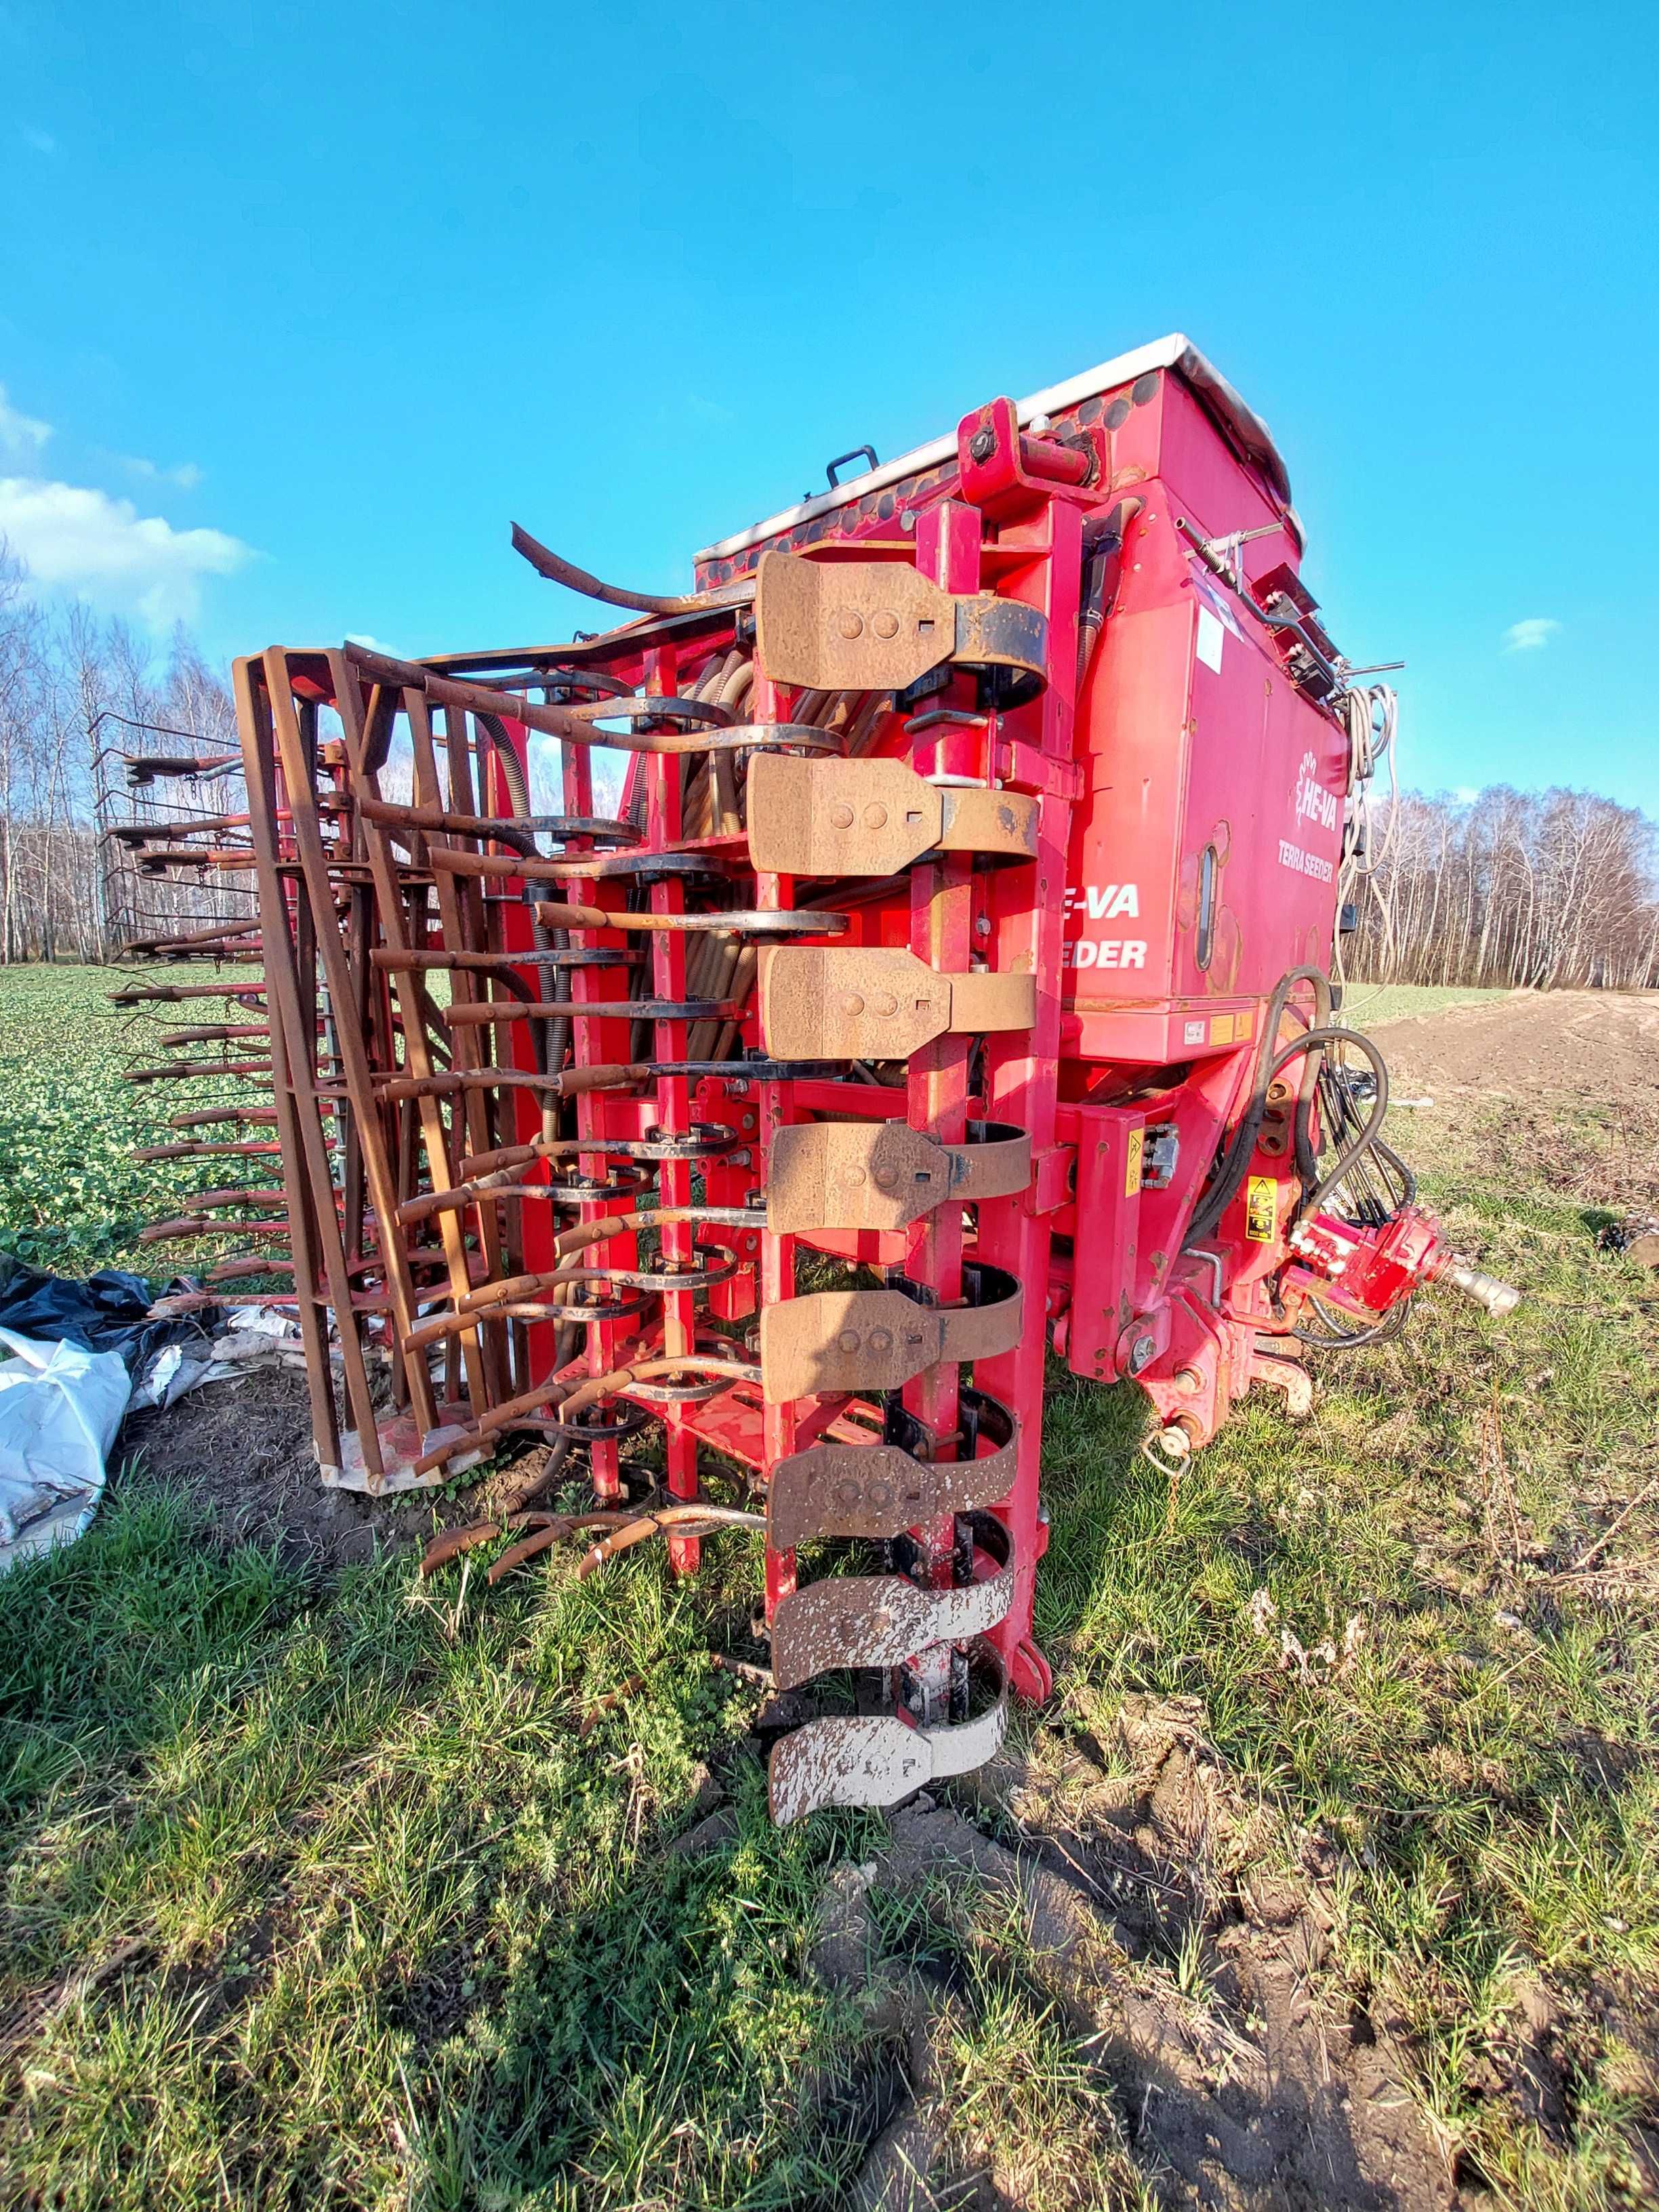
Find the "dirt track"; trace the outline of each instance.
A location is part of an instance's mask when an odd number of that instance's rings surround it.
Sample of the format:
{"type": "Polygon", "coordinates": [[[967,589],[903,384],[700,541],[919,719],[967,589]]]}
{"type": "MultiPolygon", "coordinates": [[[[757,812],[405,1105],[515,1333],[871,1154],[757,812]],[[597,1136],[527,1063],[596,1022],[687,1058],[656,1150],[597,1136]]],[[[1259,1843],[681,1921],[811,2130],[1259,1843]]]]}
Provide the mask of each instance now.
{"type": "Polygon", "coordinates": [[[1380,1024],[1375,1033],[1389,1058],[1395,1091],[1403,1098],[1427,1093],[1442,1100],[1457,1093],[1519,1097],[1546,1091],[1592,1099],[1659,1104],[1659,994],[1522,993],[1457,1005],[1434,1013],[1380,1024]]]}

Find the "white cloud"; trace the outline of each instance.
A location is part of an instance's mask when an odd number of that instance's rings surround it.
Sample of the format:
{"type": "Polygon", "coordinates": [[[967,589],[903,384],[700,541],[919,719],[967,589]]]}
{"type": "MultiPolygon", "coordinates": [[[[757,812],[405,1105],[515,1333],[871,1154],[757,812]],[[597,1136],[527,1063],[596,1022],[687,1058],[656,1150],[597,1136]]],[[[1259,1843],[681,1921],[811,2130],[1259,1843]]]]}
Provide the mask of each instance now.
{"type": "Polygon", "coordinates": [[[1461,786],[1455,788],[1451,795],[1455,804],[1470,805],[1480,797],[1479,788],[1473,787],[1461,786]]]}
{"type": "Polygon", "coordinates": [[[48,155],[56,154],[58,143],[52,134],[37,126],[21,125],[21,134],[25,143],[33,150],[42,155],[48,155]]]}
{"type": "Polygon", "coordinates": [[[197,489],[203,480],[203,470],[191,461],[172,467],[164,467],[148,459],[132,456],[122,456],[122,465],[133,475],[145,481],[165,483],[185,490],[197,489]]]}
{"type": "Polygon", "coordinates": [[[197,616],[203,577],[231,574],[250,557],[252,549],[231,535],[210,528],[178,530],[160,516],[142,517],[131,502],[89,488],[27,477],[0,478],[0,533],[27,565],[34,583],[52,589],[63,589],[119,611],[133,611],[157,628],[197,616]]]}
{"type": "Polygon", "coordinates": [[[392,658],[401,658],[390,645],[369,633],[345,633],[345,642],[357,644],[370,651],[379,653],[392,658]]]}
{"type": "Polygon", "coordinates": [[[25,416],[9,404],[5,386],[0,383],[0,450],[38,453],[53,434],[52,426],[44,421],[25,416]]]}
{"type": "Polygon", "coordinates": [[[1506,652],[1529,651],[1541,648],[1564,628],[1559,619],[1549,617],[1534,617],[1522,620],[1510,626],[1504,634],[1504,647],[1506,652]]]}

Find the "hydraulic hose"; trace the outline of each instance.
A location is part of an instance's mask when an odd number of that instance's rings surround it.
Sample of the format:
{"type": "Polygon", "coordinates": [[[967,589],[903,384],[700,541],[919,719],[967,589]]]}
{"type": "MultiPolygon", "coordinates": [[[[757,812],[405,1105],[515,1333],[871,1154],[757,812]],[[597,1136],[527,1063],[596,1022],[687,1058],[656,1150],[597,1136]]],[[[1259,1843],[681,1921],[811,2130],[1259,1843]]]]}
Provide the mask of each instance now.
{"type": "Polygon", "coordinates": [[[1336,1025],[1310,1030],[1280,1049],[1269,1066],[1268,1081],[1300,1054],[1319,1053],[1333,1044],[1355,1047],[1369,1059],[1375,1076],[1376,1091],[1370,1112],[1363,1128],[1340,1153],[1335,1164],[1305,1193],[1298,1212],[1305,1214],[1317,1208],[1376,1140],[1388,1107],[1389,1081],[1386,1063],[1376,1043],[1358,1032],[1336,1025]]]}
{"type": "MultiPolygon", "coordinates": [[[[1329,1023],[1332,1010],[1331,983],[1322,970],[1306,966],[1286,972],[1274,989],[1261,1032],[1250,1097],[1210,1189],[1196,1207],[1185,1240],[1189,1246],[1212,1233],[1241,1184],[1256,1146],[1265,1113],[1279,1026],[1297,984],[1309,984],[1314,997],[1314,1031],[1329,1023]]],[[[1296,1159],[1305,1188],[1315,1178],[1310,1124],[1319,1063],[1317,1053],[1309,1057],[1299,1088],[1295,1123],[1296,1159]]]]}
{"type": "Polygon", "coordinates": [[[501,771],[514,811],[527,817],[532,811],[528,787],[521,763],[506,732],[501,717],[492,713],[480,712],[475,717],[489,738],[496,761],[501,771]]]}
{"type": "Polygon", "coordinates": [[[1121,579],[1124,544],[1129,526],[1142,511],[1145,501],[1133,497],[1120,500],[1106,516],[1094,518],[1085,524],[1083,532],[1083,579],[1079,601],[1077,676],[1077,690],[1079,696],[1121,579]]]}
{"type": "MultiPolygon", "coordinates": [[[[1398,1338],[1407,1323],[1413,1301],[1408,1297],[1377,1323],[1350,1331],[1332,1326],[1328,1334],[1307,1328],[1305,1323],[1297,1325],[1290,1331],[1292,1337],[1317,1349],[1334,1351],[1372,1347],[1398,1338]]],[[[1315,1297],[1309,1302],[1323,1320],[1329,1320],[1329,1310],[1315,1297]]]]}
{"type": "MultiPolygon", "coordinates": [[[[1374,1075],[1375,1094],[1364,1125],[1340,1152],[1334,1164],[1309,1188],[1306,1183],[1297,1218],[1316,1210],[1373,1146],[1397,1158],[1380,1140],[1380,1130],[1389,1106],[1389,1079],[1386,1063],[1379,1047],[1359,1032],[1329,1024],[1310,1030],[1274,1053],[1257,1082],[1263,1096],[1273,1078],[1300,1056],[1316,1070],[1324,1054],[1331,1046],[1355,1047],[1369,1061],[1374,1075]]],[[[1291,1334],[1305,1342],[1331,1349],[1355,1349],[1390,1340],[1404,1327],[1409,1300],[1376,1324],[1350,1333],[1337,1330],[1324,1335],[1297,1326],[1291,1334]]]]}

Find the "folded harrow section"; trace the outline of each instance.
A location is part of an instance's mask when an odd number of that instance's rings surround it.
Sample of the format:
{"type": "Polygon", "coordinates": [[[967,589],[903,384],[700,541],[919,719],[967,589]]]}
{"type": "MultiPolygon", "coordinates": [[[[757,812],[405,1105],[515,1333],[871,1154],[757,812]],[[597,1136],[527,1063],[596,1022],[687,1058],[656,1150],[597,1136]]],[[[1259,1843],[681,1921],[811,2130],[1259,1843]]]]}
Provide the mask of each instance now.
{"type": "MultiPolygon", "coordinates": [[[[992,541],[974,506],[933,501],[903,538],[763,556],[740,583],[517,666],[394,661],[366,649],[266,653],[236,669],[247,811],[235,857],[257,881],[270,1103],[241,1107],[280,1146],[283,1212],[264,1257],[304,1328],[325,1476],[374,1491],[443,1480],[526,1432],[550,1442],[539,1489],[579,1454],[599,1514],[647,1516],[684,1571],[717,1525],[763,1526],[765,1616],[780,1686],[813,1685],[826,1711],[777,1746],[771,1783],[781,1820],[832,1802],[893,1802],[924,1777],[977,1765],[1000,1738],[1011,1686],[1041,1694],[1048,1673],[1029,1640],[1040,1436],[1043,1295],[1058,1066],[1057,915],[1068,833],[1080,526],[1077,502],[1045,495],[992,541]],[[762,1514],[715,1510],[705,1490],[712,1466],[748,1480],[762,1514]],[[632,1443],[653,1429],[659,1482],[632,1443]]],[[[196,866],[188,840],[156,865],[196,866]]],[[[223,958],[221,939],[169,951],[223,958]]]]}

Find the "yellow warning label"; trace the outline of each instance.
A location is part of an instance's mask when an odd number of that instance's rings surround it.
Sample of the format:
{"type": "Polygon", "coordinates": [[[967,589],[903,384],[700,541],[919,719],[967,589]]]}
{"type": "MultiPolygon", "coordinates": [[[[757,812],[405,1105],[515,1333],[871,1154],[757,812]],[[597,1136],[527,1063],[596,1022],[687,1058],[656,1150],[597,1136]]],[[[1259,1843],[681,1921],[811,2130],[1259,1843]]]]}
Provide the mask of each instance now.
{"type": "Polygon", "coordinates": [[[1235,1020],[1232,1015],[1217,1015],[1212,1017],[1210,1029],[1210,1042],[1218,1044],[1232,1042],[1235,1035],[1235,1020]]]}
{"type": "Polygon", "coordinates": [[[1236,1042],[1246,1042],[1252,1034],[1254,1018],[1249,1012],[1237,1013],[1235,1018],[1234,1035],[1236,1042]]]}
{"type": "Polygon", "coordinates": [[[1272,1243],[1276,1236],[1278,1184],[1274,1177],[1252,1175],[1248,1180],[1246,1219],[1246,1234],[1249,1241],[1272,1243]]]}
{"type": "Polygon", "coordinates": [[[1136,1127],[1129,1133],[1127,1143],[1125,1189],[1126,1195],[1135,1195],[1142,1188],[1145,1127],[1136,1127]]]}

